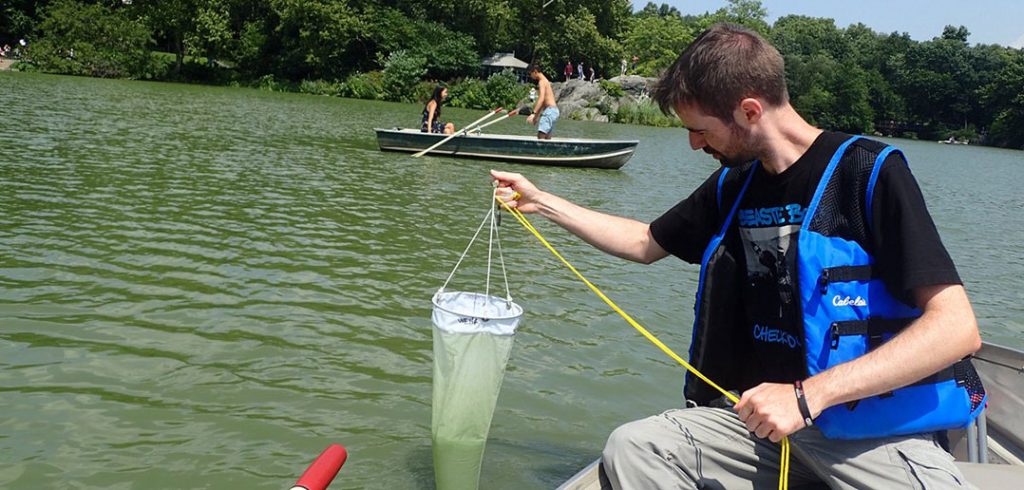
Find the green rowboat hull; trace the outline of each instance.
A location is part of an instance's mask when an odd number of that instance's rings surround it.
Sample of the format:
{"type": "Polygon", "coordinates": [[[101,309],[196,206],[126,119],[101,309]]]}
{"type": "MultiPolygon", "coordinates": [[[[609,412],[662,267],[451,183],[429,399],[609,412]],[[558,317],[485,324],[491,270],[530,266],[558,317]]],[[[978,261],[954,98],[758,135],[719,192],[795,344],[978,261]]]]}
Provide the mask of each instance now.
{"type": "MultiPolygon", "coordinates": [[[[601,140],[570,138],[553,138],[549,140],[540,140],[532,136],[476,134],[471,133],[467,135],[459,135],[430,151],[429,155],[484,159],[527,164],[614,169],[621,168],[630,158],[638,144],[638,140],[601,140]]],[[[415,129],[385,129],[375,128],[379,148],[383,151],[419,152],[443,140],[447,135],[421,132],[415,129]]]]}

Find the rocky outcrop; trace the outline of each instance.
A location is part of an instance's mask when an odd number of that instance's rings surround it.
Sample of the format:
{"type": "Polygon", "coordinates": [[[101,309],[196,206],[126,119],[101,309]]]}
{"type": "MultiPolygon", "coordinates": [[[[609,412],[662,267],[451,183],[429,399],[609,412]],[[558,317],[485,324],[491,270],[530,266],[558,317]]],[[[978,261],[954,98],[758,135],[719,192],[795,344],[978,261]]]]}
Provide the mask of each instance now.
{"type": "Polygon", "coordinates": [[[635,97],[639,97],[643,95],[647,95],[649,91],[653,86],[657,79],[652,77],[650,78],[633,75],[611,78],[610,81],[611,81],[619,84],[627,94],[631,94],[635,97]]]}
{"type": "Polygon", "coordinates": [[[608,115],[617,112],[620,105],[625,101],[634,102],[640,98],[646,97],[649,89],[656,79],[637,76],[622,76],[608,80],[622,87],[623,95],[611,95],[597,82],[592,82],[574,79],[569,81],[552,83],[552,87],[560,111],[562,116],[574,119],[604,122],[608,122],[608,115]]]}

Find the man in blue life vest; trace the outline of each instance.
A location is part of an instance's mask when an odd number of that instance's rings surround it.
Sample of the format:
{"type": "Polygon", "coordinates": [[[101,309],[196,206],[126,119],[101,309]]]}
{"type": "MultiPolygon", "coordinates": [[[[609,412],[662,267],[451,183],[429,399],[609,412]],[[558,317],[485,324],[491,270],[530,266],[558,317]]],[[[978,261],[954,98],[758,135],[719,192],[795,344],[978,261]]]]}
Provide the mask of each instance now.
{"type": "Polygon", "coordinates": [[[723,165],[695,191],[650,224],[593,211],[543,191],[519,174],[492,171],[502,197],[523,212],[541,214],[603,251],[636,262],[651,263],[671,255],[701,266],[689,362],[718,384],[741,395],[734,407],[704,382],[688,374],[684,389],[687,406],[620,426],[610,435],[602,457],[602,487],[620,489],[689,488],[775,488],[780,465],[778,442],[788,435],[793,447],[788,480],[794,486],[823,483],[832,488],[971,488],[939,442],[945,430],[966,426],[984,407],[985,393],[968,357],[981,346],[972,307],[901,151],[879,142],[812,127],[790,105],[781,54],[756,33],[735,25],[719,24],[700,35],[663,75],[652,95],[665,113],[674,113],[686,126],[691,147],[710,154],[723,165]]]}

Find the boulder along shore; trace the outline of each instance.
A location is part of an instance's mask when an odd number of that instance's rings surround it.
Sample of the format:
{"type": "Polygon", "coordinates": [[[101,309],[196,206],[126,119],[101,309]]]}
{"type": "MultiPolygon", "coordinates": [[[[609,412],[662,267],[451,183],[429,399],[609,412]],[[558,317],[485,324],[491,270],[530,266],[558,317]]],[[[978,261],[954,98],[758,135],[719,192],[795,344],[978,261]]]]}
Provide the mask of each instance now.
{"type": "Polygon", "coordinates": [[[637,103],[649,98],[649,92],[657,79],[652,77],[645,77],[634,75],[614,77],[606,81],[620,85],[624,94],[619,96],[609,94],[599,81],[590,82],[585,80],[573,79],[561,82],[552,82],[552,87],[558,108],[563,117],[579,120],[584,120],[600,122],[609,122],[609,114],[615,114],[623,103],[637,103]]]}

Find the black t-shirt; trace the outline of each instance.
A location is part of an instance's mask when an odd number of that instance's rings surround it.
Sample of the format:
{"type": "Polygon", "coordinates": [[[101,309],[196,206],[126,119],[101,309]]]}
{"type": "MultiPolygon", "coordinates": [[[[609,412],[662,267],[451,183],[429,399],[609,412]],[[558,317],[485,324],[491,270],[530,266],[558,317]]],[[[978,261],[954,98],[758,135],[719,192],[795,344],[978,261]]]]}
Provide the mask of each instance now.
{"type": "MultiPolygon", "coordinates": [[[[741,295],[746,317],[747,330],[754,340],[754,354],[749,370],[760,374],[760,382],[791,382],[806,376],[797,285],[794,277],[795,245],[804,215],[830,159],[849,135],[824,131],[793,165],[776,176],[758,167],[740,204],[734,221],[738,228],[743,253],[739,258],[746,273],[741,295]]],[[[884,161],[875,187],[869,241],[865,246],[876,259],[877,269],[890,292],[907,303],[914,304],[912,289],[936,284],[960,284],[960,278],[927,210],[922,194],[903,157],[894,151],[884,161]]],[[[700,263],[704,250],[734,203],[719,200],[717,192],[719,169],[691,195],[650,224],[652,237],[668,252],[688,262],[700,263]]]]}

